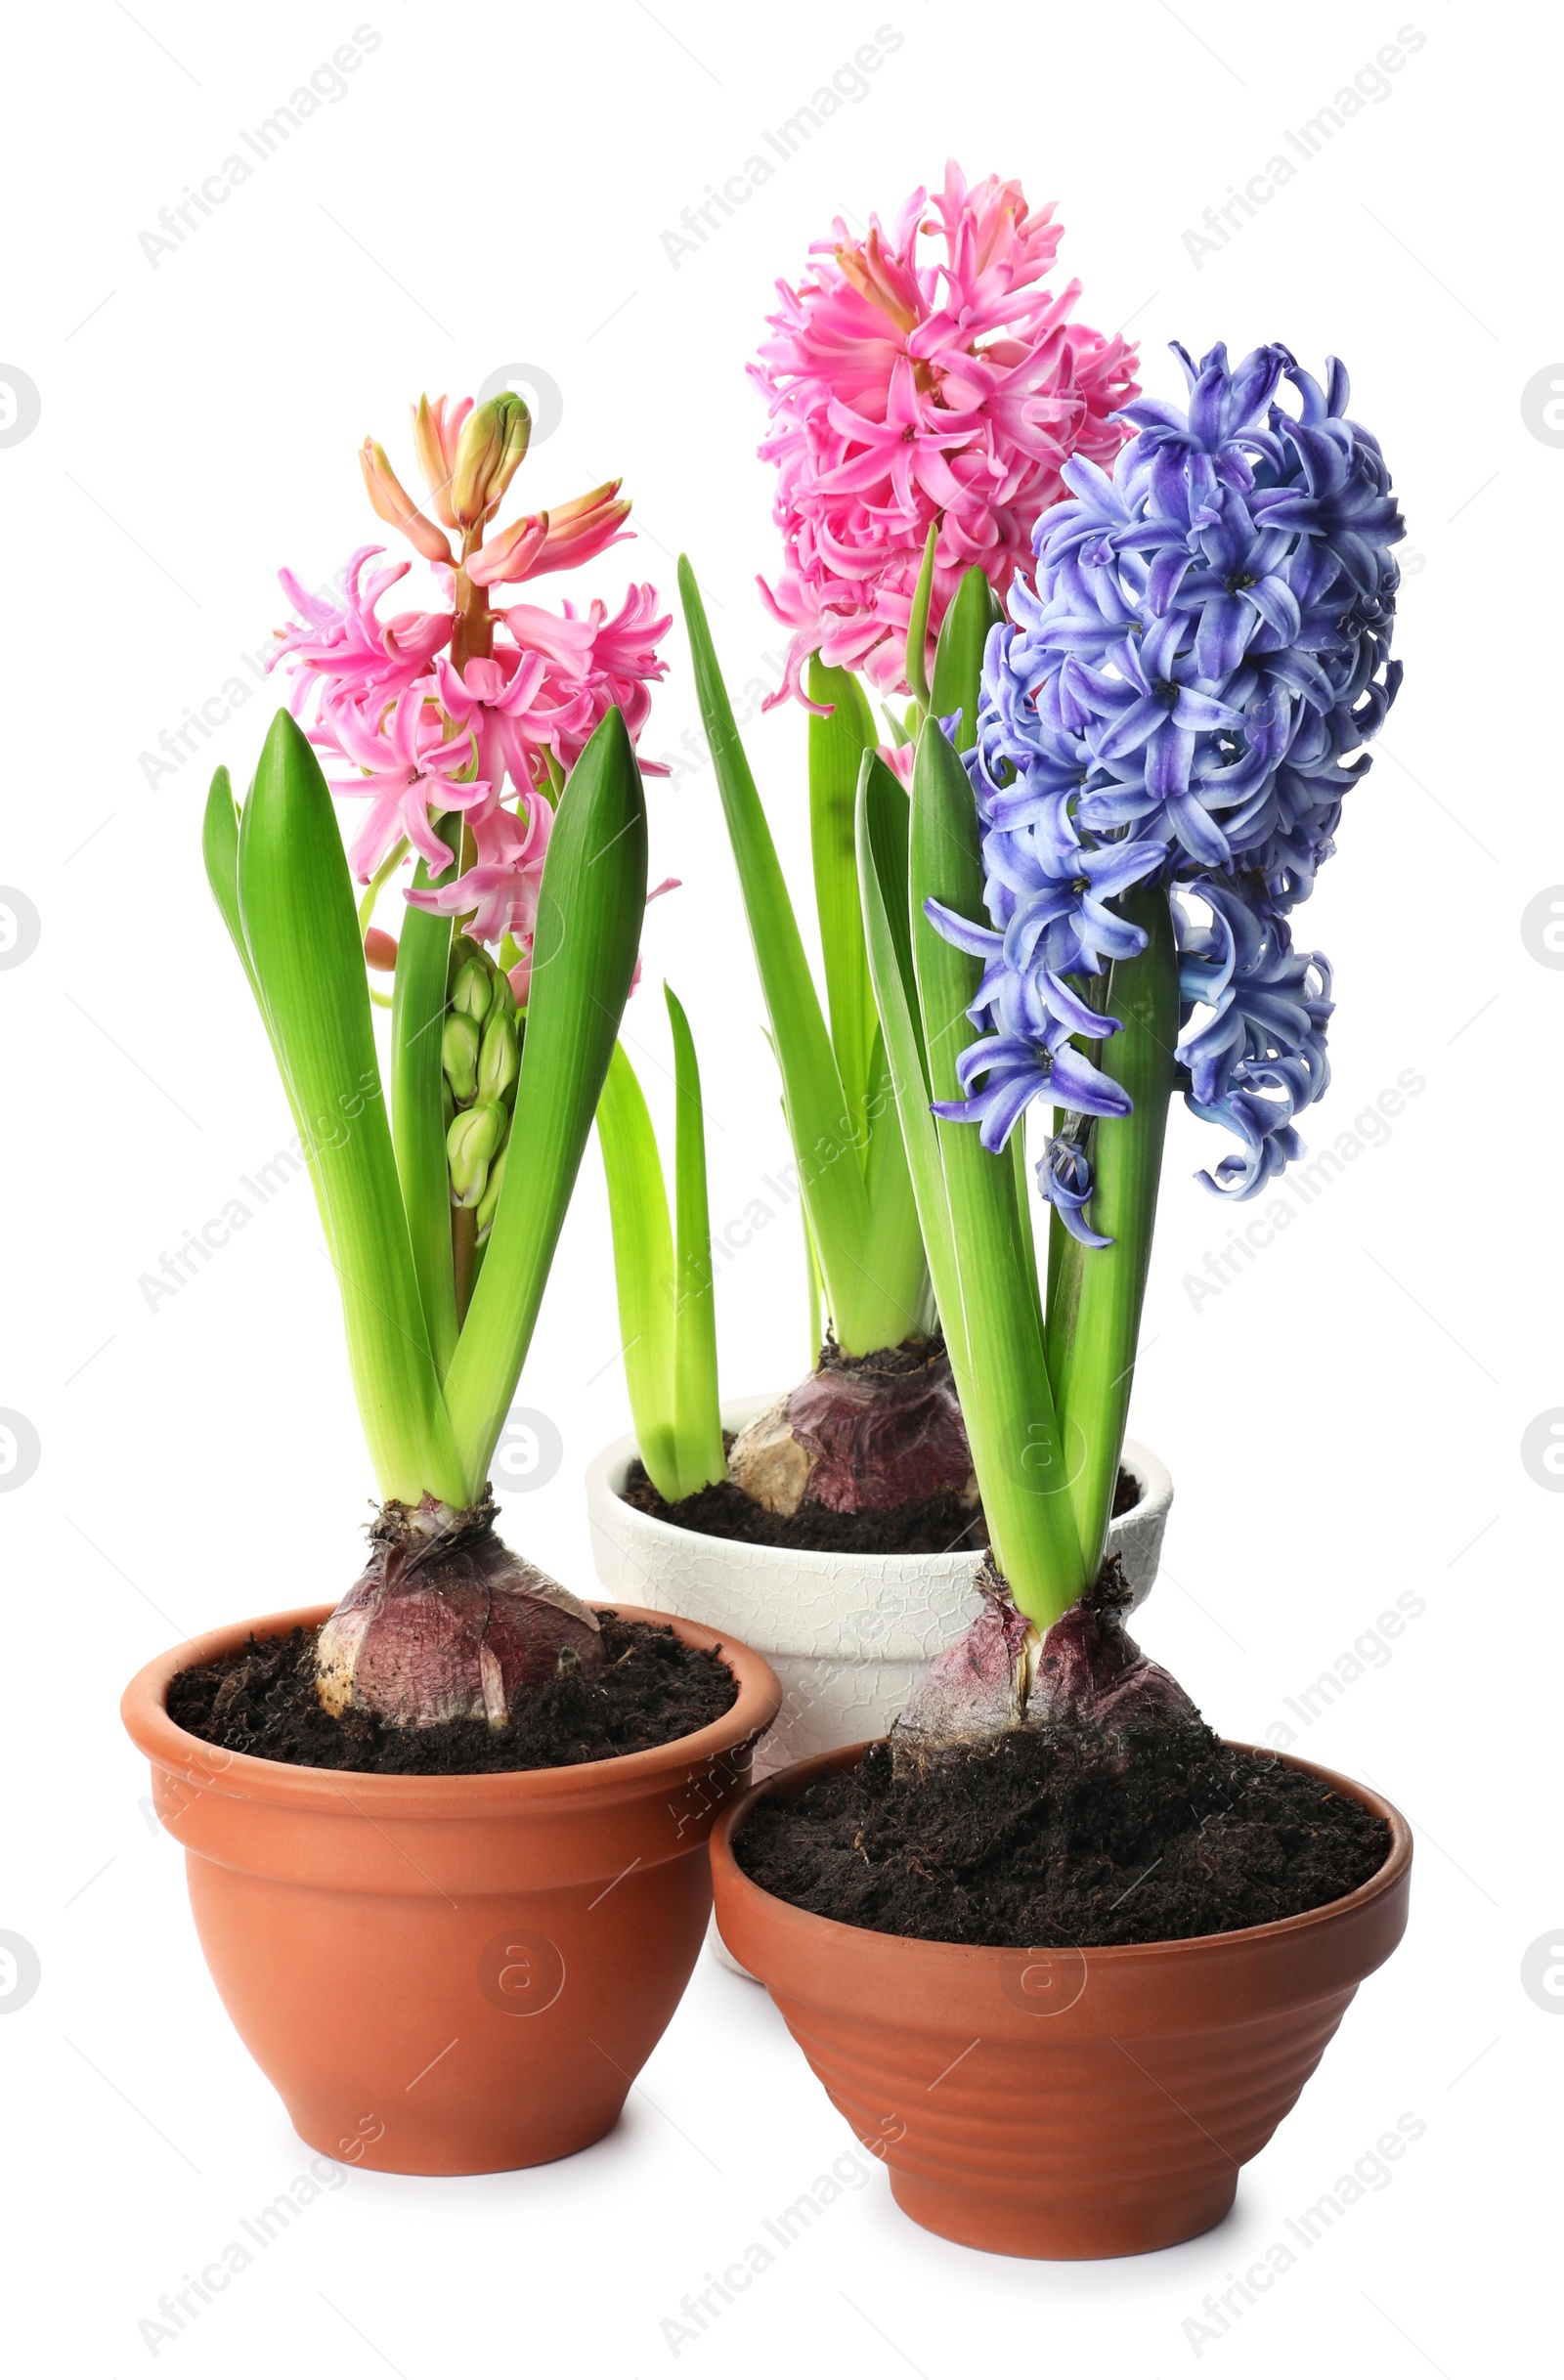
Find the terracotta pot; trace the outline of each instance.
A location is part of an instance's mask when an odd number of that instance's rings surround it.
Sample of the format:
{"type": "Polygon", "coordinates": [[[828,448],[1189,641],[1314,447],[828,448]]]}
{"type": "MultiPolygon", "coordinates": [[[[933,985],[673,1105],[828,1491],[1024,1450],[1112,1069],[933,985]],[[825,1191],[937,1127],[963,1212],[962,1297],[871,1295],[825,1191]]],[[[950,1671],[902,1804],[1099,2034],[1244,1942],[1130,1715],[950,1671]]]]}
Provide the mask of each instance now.
{"type": "MultiPolygon", "coordinates": [[[[573,1767],[480,1776],[400,1777],[320,1770],[218,1751],[173,1725],[164,1704],[175,1671],[237,1652],[251,1631],[266,1637],[321,1623],[328,1605],[225,1627],[161,1655],[131,1681],[121,1709],[129,1734],[152,1761],[154,1806],[185,1850],[192,1908],[211,1975],[242,2040],[282,2098],[298,2134],[317,2150],[378,2170],[417,2174],[478,2173],[533,2165],[575,2152],[606,2134],[685,1989],[712,1905],[706,1841],[716,1812],[749,1781],[749,1744],[773,1718],[781,1692],[767,1665],[746,1647],[680,1619],[671,1623],[683,1643],[719,1651],[739,1682],[736,1703],[719,1721],[665,1747],[573,1767]]],[[[617,1604],[626,1618],[667,1622],[667,1616],[617,1604]]]]}
{"type": "Polygon", "coordinates": [[[964,2244],[1018,2256],[1078,2259],[1135,2254],[1188,2240],[1221,2220],[1233,2204],[1239,2168],[1259,2151],[1295,2101],[1362,1980],[1389,1956],[1405,1929],[1412,1839],[1399,1812],[1367,1789],[1301,1759],[1286,1763],[1370,1807],[1392,1828],[1391,1851],[1378,1875],[1350,1895],[1302,1916],[1239,1931],[1153,1945],[1031,1951],[967,1947],[889,1936],[816,1917],[760,1890],[735,1864],[731,1838],[760,1795],[793,1795],[826,1770],[850,1764],[862,1746],[810,1761],[756,1789],[722,1815],[711,1840],[717,1923],[732,1953],[764,1982],[817,2076],[861,2142],[888,2164],[893,2198],[922,2227],[964,2244]]]}
{"type": "MultiPolygon", "coordinates": [[[[775,1669],[785,1696],[779,1720],[755,1760],[758,1778],[830,1749],[888,1731],[928,1664],[978,1616],[982,1604],[973,1584],[978,1557],[971,1553],[875,1555],[796,1550],[745,1544],[680,1529],[634,1510],[621,1496],[636,1448],[629,1435],[601,1451],[586,1471],[587,1503],[596,1575],[609,1595],[626,1594],[664,1613],[682,1612],[757,1647],[775,1669]]],[[[1174,1486],[1159,1458],[1133,1441],[1125,1445],[1122,1462],[1141,1488],[1138,1504],[1110,1524],[1108,1547],[1120,1557],[1137,1605],[1153,1581],[1174,1486]]],[[[738,1430],[775,1400],[758,1396],[724,1406],[723,1426],[738,1430]]]]}

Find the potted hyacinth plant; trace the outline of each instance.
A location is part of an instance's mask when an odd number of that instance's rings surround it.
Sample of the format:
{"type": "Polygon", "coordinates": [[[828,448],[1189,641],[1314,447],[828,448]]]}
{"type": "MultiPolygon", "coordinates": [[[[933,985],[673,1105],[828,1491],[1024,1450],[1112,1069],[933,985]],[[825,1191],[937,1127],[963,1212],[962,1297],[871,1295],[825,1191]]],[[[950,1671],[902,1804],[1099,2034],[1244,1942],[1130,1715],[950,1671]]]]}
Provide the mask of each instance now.
{"type": "Polygon", "coordinates": [[[152,1761],[158,1814],[186,1847],[193,1908],[210,1969],[238,2028],[313,2147],[388,2170],[442,2174],[533,2164],[582,2147],[607,2130],[687,1982],[711,1906],[703,1838],[778,1699],[764,1663],[699,1627],[593,1608],[500,1540],[488,1474],[532,1334],[634,968],[646,888],[646,817],[634,745],[661,664],[654,590],[632,587],[619,613],[504,603],[505,589],[595,555],[626,534],[617,484],[500,527],[497,516],[528,446],[528,409],[508,393],[480,406],[420,400],[413,423],[431,512],[414,504],[372,440],[361,456],[371,504],[435,569],[437,601],[388,618],[380,608],[411,566],[356,552],[340,606],[282,578],[298,615],[277,647],[295,674],[295,708],[275,717],[241,810],[220,769],[205,813],[210,887],[265,1026],[312,1179],[342,1305],[352,1378],[380,1497],[363,1576],[340,1600],[217,1630],[152,1663],[126,1692],[126,1724],[152,1761]],[[411,863],[398,936],[373,924],[375,896],[411,863]],[[392,972],[384,1072],[374,1037],[369,971],[392,972]],[[331,792],[364,805],[349,862],[331,792]],[[346,771],[328,787],[318,752],[346,771]]]}
{"type": "MultiPolygon", "coordinates": [[[[939,192],[915,191],[887,229],[875,218],[861,240],[839,220],[798,288],[785,284],[754,375],[772,416],[760,454],[775,465],[785,566],[765,600],[790,633],[784,688],[808,711],[808,815],[823,1000],[739,735],[691,570],[679,579],[704,721],[750,929],[804,1213],[814,1367],[792,1390],[729,1404],[726,1478],[670,1498],[633,1439],[607,1448],[587,1475],[595,1556],[604,1585],[700,1616],[763,1647],[784,1682],[785,1711],[759,1757],[771,1766],[890,1724],[922,1667],[973,1616],[972,1553],[987,1542],[973,1463],[898,1125],[889,1051],[874,1006],[862,922],[852,810],[863,755],[874,750],[904,777],[924,718],[950,717],[959,749],[973,746],[982,644],[1039,520],[1064,492],[1061,471],[1071,455],[1108,463],[1125,436],[1116,411],[1134,391],[1135,349],[1073,319],[1080,284],[1046,286],[1063,233],[1051,207],[1031,209],[1016,181],[967,182],[953,163],[939,192]]],[[[1131,1445],[1110,1525],[1137,1595],[1152,1579],[1172,1486],[1157,1458],[1131,1445]]]]}
{"type": "Polygon", "coordinates": [[[1203,1179],[1218,1196],[1249,1198],[1302,1150],[1298,1118],[1326,1090],[1330,970],[1293,931],[1401,673],[1388,655],[1402,528],[1377,442],[1348,416],[1347,374],[1333,362],[1324,385],[1274,345],[1231,366],[1220,346],[1187,368],[1188,407],[1142,398],[1111,476],[1080,457],[986,648],[977,747],[964,760],[934,718],[920,733],[910,798],[874,755],[860,773],[857,823],[866,938],[919,1213],[991,1536],[979,1620],[930,1666],[887,1739],[804,1763],[729,1813],[714,1845],[719,1925],[731,1951],[766,1983],[834,2100],[888,2164],[898,2203],[927,2228],[985,2248],[1049,2257],[1125,2254],[1194,2236],[1232,2205],[1238,2174],[1291,2105],[1363,1977],[1390,1954],[1404,1927],[1412,1846],[1403,1821],[1374,1794],[1304,1762],[1219,1741],[1181,1685],[1131,1641],[1107,1516],[1133,1371],[1171,1096],[1233,1139],[1203,1179]],[[1049,1212],[1045,1255],[1011,1149],[1020,1117],[1040,1101],[1055,1112],[1037,1181],[1049,1212]]]}

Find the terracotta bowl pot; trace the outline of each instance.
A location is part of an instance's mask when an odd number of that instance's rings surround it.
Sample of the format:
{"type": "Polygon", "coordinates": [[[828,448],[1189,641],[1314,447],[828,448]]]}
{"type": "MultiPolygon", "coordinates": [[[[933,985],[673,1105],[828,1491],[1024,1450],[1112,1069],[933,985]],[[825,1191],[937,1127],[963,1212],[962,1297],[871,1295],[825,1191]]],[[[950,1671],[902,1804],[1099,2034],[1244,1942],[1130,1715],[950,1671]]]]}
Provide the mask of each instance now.
{"type": "Polygon", "coordinates": [[[1376,1876],[1350,1895],[1301,1916],[1238,1931],[1156,1944],[1086,1949],[1007,1950],[910,1940],[821,1919],[761,1890],[736,1864],[732,1837],[760,1796],[789,1796],[862,1753],[859,1745],[804,1763],[755,1788],[721,1816],[711,1842],[717,1926],[731,1952],[765,1984],[815,2073],[861,2142],[888,2164],[894,2199],[920,2226],[964,2244],[1018,2256],[1067,2259],[1130,2255],[1182,2242],[1215,2225],[1233,2205],[1239,2168],[1260,2150],[1296,2100],[1361,1982],[1394,1951],[1406,1925],[1412,1839],[1401,1814],[1367,1789],[1304,1760],[1286,1763],[1375,1811],[1391,1828],[1390,1853],[1376,1876]]]}
{"type": "Polygon", "coordinates": [[[750,1748],[779,1708],[779,1683],[759,1655],[695,1623],[617,1603],[624,1617],[671,1625],[684,1644],[718,1651],[739,1683],[736,1703],[717,1722],[663,1747],[579,1766],[478,1776],[405,1777],[315,1769],[219,1751],[174,1726],[164,1703],[176,1670],[237,1653],[251,1632],[266,1638],[321,1623],[325,1604],[222,1628],[159,1656],[133,1679],[121,1704],[126,1729],[151,1761],[154,1803],[163,1824],[184,1845],[195,1924],[215,1984],[243,2042],[281,2095],[297,2131],[313,2148],[378,2170],[432,2176],[529,2167],[579,2150],[606,2134],[678,2003],[699,1951],[712,1902],[706,1841],[716,1813],[749,1783],[750,1748]]]}

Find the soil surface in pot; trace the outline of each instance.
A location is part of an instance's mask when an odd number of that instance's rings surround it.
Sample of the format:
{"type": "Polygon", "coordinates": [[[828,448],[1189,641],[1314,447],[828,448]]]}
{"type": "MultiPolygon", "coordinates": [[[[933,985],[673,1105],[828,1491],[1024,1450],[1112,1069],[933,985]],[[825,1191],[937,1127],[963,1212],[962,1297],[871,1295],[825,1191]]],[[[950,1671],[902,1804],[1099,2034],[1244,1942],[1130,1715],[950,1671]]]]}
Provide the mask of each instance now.
{"type": "MultiPolygon", "coordinates": [[[[885,1511],[839,1512],[807,1499],[790,1516],[769,1512],[728,1479],[709,1486],[673,1504],[662,1499],[638,1457],[633,1459],[621,1498],[637,1511],[683,1529],[728,1540],[798,1550],[884,1555],[986,1552],[989,1535],[981,1507],[967,1502],[958,1491],[949,1491],[885,1511]]],[[[1131,1473],[1120,1468],[1111,1511],[1117,1519],[1139,1501],[1140,1490],[1131,1473]]],[[[733,1433],[725,1434],[725,1447],[732,1448],[733,1433]]]]}
{"type": "Polygon", "coordinates": [[[1370,1811],[1270,1756],[1233,1751],[1197,1722],[1179,1726],[1131,1725],[1115,1738],[1063,1727],[1016,1728],[977,1746],[893,1763],[889,1744],[871,1745],[853,1767],[817,1778],[795,1799],[769,1796],[754,1808],[733,1841],[738,1865],[764,1890],[815,1914],[871,1930],[923,1940],[1017,1948],[1151,1943],[1235,1930],[1301,1914],[1347,1894],[1373,1877],[1389,1853],[1390,1830],[1370,1811]]]}
{"type": "Polygon", "coordinates": [[[176,1673],[168,1689],[166,1709],[175,1724],[202,1741],[253,1756],[311,1767],[389,1774],[473,1774],[558,1767],[610,1758],[660,1746],[710,1725],[730,1709],[739,1691],[731,1672],[716,1653],[683,1645],[671,1629],[599,1612],[608,1666],[587,1672],[566,1652],[551,1681],[517,1693],[507,1727],[495,1731],[483,1720],[457,1720],[420,1729],[388,1727],[372,1714],[352,1711],[333,1718],[318,1703],[315,1675],[316,1630],[293,1629],[287,1636],[260,1641],[252,1635],[239,1654],[176,1673]]]}

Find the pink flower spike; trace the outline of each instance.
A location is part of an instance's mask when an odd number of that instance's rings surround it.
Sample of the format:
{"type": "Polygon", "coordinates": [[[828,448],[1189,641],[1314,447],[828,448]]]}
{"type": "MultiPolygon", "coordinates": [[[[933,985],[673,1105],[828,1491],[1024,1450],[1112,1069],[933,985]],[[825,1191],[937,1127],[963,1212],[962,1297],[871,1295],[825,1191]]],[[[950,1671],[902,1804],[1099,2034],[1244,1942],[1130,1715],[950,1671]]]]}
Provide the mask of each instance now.
{"type": "Polygon", "coordinates": [[[451,564],[454,559],[451,546],[443,532],[414,506],[398,480],[383,450],[371,437],[366,439],[359,454],[369,500],[378,517],[402,531],[422,556],[433,562],[451,564]]]}
{"type": "Polygon", "coordinates": [[[1000,597],[1028,559],[1039,515],[1065,495],[1062,470],[1075,454],[1108,468],[1126,434],[1115,413],[1136,392],[1134,348],[1072,320],[1079,286],[1044,287],[1063,235],[1051,207],[1031,209],[1018,182],[990,176],[971,187],[953,162],[938,193],[914,192],[887,227],[874,218],[860,239],[839,220],[797,289],[784,282],[752,376],[768,399],[772,425],[760,453],[779,466],[774,515],[783,535],[785,564],[767,598],[792,636],[781,694],[804,699],[803,665],[817,651],[827,664],[864,671],[884,693],[904,692],[904,641],[929,528],[937,528],[929,651],[965,569],[979,566],[1000,597]]]}

